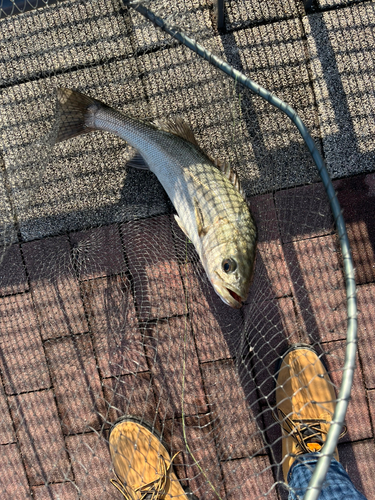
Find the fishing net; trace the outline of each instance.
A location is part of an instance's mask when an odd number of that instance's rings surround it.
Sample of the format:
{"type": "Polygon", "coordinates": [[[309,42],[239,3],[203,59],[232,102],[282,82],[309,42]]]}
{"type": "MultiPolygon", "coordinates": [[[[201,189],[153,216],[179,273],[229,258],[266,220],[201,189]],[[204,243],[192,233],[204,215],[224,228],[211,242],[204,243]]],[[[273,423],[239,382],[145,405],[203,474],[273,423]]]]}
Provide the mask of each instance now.
{"type": "MultiPolygon", "coordinates": [[[[344,265],[339,238],[326,191],[308,148],[293,123],[281,112],[166,34],[121,0],[72,0],[52,4],[47,2],[1,3],[0,109],[1,153],[0,185],[1,243],[0,302],[0,438],[2,462],[1,493],[2,499],[104,499],[124,497],[109,483],[114,474],[107,442],[111,424],[127,414],[157,430],[173,454],[176,476],[200,499],[286,498],[289,490],[283,479],[280,426],[274,419],[276,365],[290,344],[300,342],[312,345],[324,360],[338,394],[343,379],[348,319],[344,265]],[[140,120],[183,118],[190,125],[202,149],[212,157],[230,164],[237,171],[259,231],[254,280],[243,308],[231,309],[216,295],[191,241],[182,233],[174,218],[174,207],[154,174],[125,166],[135,151],[117,136],[99,131],[56,144],[58,112],[56,88],[76,89],[140,120]]],[[[311,80],[312,66],[319,75],[314,23],[321,22],[340,33],[339,15],[334,11],[307,18],[301,1],[226,2],[226,33],[216,31],[213,4],[202,0],[144,2],[152,11],[294,107],[322,151],[322,129],[327,136],[336,124],[328,93],[324,104],[325,116],[318,113],[317,95],[324,95],[325,78],[311,80]]],[[[356,424],[342,440],[355,440],[369,424],[354,405],[347,414],[356,424]]],[[[362,10],[361,24],[374,18],[373,3],[352,8],[362,10]]],[[[362,124],[363,142],[371,131],[362,124]]]]}

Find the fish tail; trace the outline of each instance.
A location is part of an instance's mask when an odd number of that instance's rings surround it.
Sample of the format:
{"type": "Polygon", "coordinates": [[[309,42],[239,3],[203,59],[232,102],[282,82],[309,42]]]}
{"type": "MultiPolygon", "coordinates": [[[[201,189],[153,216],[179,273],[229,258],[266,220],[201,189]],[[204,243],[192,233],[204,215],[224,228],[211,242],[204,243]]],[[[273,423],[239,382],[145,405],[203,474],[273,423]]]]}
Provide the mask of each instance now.
{"type": "Polygon", "coordinates": [[[57,89],[59,117],[59,126],[57,134],[56,142],[60,142],[80,135],[85,134],[97,129],[94,122],[95,112],[103,106],[100,102],[78,92],[64,88],[57,89]]]}

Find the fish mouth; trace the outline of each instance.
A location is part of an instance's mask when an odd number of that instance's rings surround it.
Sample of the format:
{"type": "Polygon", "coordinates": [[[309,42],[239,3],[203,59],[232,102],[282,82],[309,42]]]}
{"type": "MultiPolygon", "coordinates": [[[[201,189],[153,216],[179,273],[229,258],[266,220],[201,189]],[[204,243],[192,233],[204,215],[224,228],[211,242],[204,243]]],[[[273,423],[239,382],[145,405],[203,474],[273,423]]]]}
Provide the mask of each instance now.
{"type": "Polygon", "coordinates": [[[234,299],[235,300],[242,305],[242,299],[237,293],[232,290],[227,288],[227,290],[234,299]]]}
{"type": "Polygon", "coordinates": [[[217,283],[213,283],[214,290],[219,296],[223,302],[232,307],[238,309],[242,307],[242,302],[246,299],[242,297],[234,290],[217,283]]]}

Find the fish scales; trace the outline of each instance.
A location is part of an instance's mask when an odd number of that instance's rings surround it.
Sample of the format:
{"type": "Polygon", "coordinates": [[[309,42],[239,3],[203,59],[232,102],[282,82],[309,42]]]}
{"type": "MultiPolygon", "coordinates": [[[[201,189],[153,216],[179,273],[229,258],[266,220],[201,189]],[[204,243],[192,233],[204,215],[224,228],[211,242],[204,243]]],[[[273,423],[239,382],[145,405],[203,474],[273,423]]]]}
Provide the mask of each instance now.
{"type": "Polygon", "coordinates": [[[94,119],[93,126],[99,129],[114,133],[127,142],[138,151],[142,152],[142,156],[149,168],[158,178],[179,214],[190,213],[190,217],[184,217],[186,223],[185,227],[192,241],[197,248],[201,246],[196,226],[193,222],[195,218],[193,201],[194,195],[210,223],[213,215],[206,200],[207,195],[211,196],[212,185],[216,184],[219,192],[219,184],[225,180],[217,169],[207,164],[204,157],[189,143],[165,131],[158,130],[151,126],[120,114],[116,111],[108,108],[104,108],[99,110],[94,119]],[[210,169],[209,175],[206,168],[210,169]]]}

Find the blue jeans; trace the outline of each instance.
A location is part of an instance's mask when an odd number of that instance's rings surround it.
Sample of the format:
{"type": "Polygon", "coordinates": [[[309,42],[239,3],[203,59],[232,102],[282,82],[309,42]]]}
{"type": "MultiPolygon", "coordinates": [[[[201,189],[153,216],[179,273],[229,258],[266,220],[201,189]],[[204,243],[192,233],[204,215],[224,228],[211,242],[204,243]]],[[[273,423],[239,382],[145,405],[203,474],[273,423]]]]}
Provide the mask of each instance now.
{"type": "MultiPolygon", "coordinates": [[[[334,459],[332,460],[318,500],[366,500],[363,494],[356,490],[348,475],[341,464],[334,459]]],[[[291,489],[288,499],[293,500],[302,499],[307,489],[311,477],[319,457],[319,453],[309,453],[297,457],[288,472],[288,484],[291,489]]]]}

